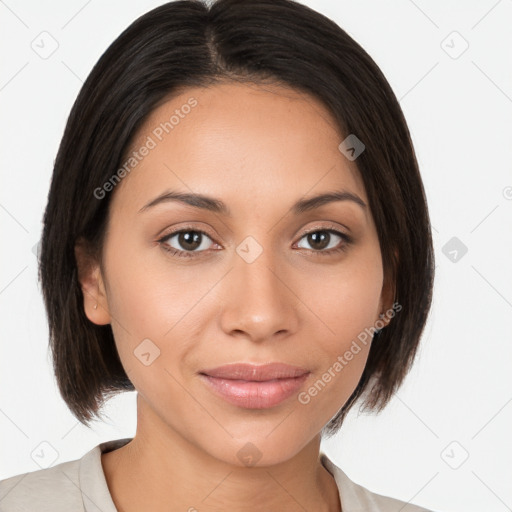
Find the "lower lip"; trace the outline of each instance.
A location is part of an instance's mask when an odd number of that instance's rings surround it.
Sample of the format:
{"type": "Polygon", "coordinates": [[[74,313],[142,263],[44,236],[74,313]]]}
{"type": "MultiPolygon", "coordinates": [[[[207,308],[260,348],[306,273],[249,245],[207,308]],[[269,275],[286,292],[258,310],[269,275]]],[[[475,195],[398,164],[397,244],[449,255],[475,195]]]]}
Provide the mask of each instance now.
{"type": "Polygon", "coordinates": [[[290,397],[299,390],[307,378],[309,373],[299,377],[258,382],[252,381],[225,379],[202,374],[200,376],[210,387],[214,392],[223,398],[228,402],[237,406],[250,409],[262,409],[274,407],[290,397]]]}

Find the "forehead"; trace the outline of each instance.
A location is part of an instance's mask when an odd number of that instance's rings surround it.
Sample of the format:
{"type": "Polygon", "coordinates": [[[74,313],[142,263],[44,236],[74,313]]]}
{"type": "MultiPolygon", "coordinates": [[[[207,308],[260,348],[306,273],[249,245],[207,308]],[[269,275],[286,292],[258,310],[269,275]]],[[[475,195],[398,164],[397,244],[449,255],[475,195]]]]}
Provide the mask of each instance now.
{"type": "Polygon", "coordinates": [[[129,170],[115,190],[114,198],[118,203],[129,204],[132,209],[139,208],[150,198],[163,192],[166,188],[206,194],[224,198],[227,203],[261,204],[270,198],[294,201],[299,197],[334,189],[354,192],[367,202],[364,186],[355,162],[351,162],[339,151],[338,146],[344,138],[330,112],[314,97],[296,90],[278,86],[230,83],[224,83],[208,87],[189,88],[163,101],[151,113],[138,131],[122,163],[129,170]]]}

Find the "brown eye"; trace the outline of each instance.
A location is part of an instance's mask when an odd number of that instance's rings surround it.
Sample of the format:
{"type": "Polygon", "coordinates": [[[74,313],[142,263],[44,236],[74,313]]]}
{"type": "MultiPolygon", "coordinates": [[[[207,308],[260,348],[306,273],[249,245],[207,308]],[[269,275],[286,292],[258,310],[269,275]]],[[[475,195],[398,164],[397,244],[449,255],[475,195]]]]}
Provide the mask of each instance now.
{"type": "Polygon", "coordinates": [[[186,250],[190,250],[193,251],[197,249],[201,244],[201,239],[203,235],[201,233],[188,231],[183,231],[177,234],[177,241],[180,246],[186,250]]]}
{"type": "Polygon", "coordinates": [[[328,245],[331,237],[331,234],[326,231],[319,231],[306,235],[308,243],[316,250],[321,250],[325,249],[328,245]]]}
{"type": "Polygon", "coordinates": [[[208,245],[207,241],[212,239],[204,232],[199,230],[183,229],[169,234],[160,239],[159,242],[163,248],[178,256],[192,256],[192,254],[186,254],[195,252],[193,253],[203,252],[208,249],[208,245]],[[173,243],[169,243],[172,239],[173,243]]]}
{"type": "MultiPolygon", "coordinates": [[[[319,254],[325,254],[329,255],[341,250],[345,250],[351,241],[350,237],[338,231],[330,229],[323,229],[310,232],[303,236],[301,240],[305,239],[309,245],[311,250],[319,254]],[[340,245],[340,239],[342,242],[340,245]]],[[[310,249],[307,247],[303,247],[299,246],[301,248],[310,249]]]]}

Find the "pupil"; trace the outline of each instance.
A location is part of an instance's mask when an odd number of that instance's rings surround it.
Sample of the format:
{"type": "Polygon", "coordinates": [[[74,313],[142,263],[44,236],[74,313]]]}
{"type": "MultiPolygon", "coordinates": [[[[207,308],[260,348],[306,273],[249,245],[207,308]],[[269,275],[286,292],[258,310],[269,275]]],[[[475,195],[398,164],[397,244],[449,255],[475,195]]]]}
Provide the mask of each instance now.
{"type": "Polygon", "coordinates": [[[328,246],[328,240],[329,234],[323,230],[318,232],[312,233],[308,235],[308,243],[314,248],[319,249],[323,249],[328,246]]]}
{"type": "Polygon", "coordinates": [[[193,250],[200,246],[201,233],[195,232],[183,232],[179,234],[179,242],[182,247],[188,250],[193,250]]]}

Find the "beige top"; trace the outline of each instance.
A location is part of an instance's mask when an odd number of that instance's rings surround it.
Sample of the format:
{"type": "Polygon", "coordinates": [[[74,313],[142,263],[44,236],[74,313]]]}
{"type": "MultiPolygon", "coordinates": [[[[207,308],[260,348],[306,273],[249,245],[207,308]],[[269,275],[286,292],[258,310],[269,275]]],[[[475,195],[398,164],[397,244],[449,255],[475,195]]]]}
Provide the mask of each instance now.
{"type": "MultiPolygon", "coordinates": [[[[80,459],[62,463],[52,467],[14,476],[0,481],[0,512],[117,512],[108,488],[101,462],[101,454],[118,448],[128,443],[133,438],[125,438],[101,443],[89,451],[80,459]]],[[[426,509],[395,499],[376,494],[355,483],[321,451],[320,456],[321,463],[333,476],[337,484],[343,512],[432,512],[426,509]]]]}

